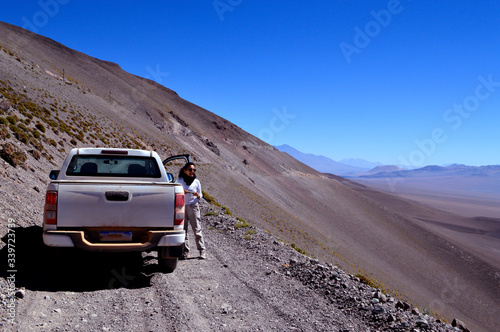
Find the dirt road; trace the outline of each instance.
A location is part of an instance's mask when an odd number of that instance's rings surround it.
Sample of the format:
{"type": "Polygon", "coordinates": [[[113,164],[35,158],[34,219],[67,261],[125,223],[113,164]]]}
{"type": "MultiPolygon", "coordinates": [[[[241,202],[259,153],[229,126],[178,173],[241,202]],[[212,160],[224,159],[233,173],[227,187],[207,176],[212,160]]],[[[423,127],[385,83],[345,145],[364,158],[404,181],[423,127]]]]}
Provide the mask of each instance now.
{"type": "Polygon", "coordinates": [[[60,254],[43,247],[39,237],[41,231],[39,227],[17,230],[19,264],[17,286],[25,290],[24,298],[17,300],[15,324],[3,319],[3,327],[11,331],[169,331],[213,330],[232,331],[238,330],[287,331],[292,330],[311,331],[362,328],[364,323],[346,316],[340,311],[334,309],[325,297],[287,275],[283,268],[292,258],[300,262],[308,259],[263,231],[248,228],[234,229],[234,220],[223,215],[209,217],[212,222],[206,224],[205,233],[208,250],[208,260],[199,260],[196,256],[178,263],[175,273],[165,274],[158,271],[155,252],[139,254],[110,255],[67,250],[60,254]]]}
{"type": "MultiPolygon", "coordinates": [[[[395,299],[383,296],[357,279],[332,266],[326,265],[300,254],[265,231],[252,227],[234,227],[240,222],[205,202],[202,207],[203,213],[211,212],[215,215],[204,217],[204,230],[208,254],[208,260],[199,260],[195,252],[189,259],[179,262],[175,272],[167,275],[158,270],[156,252],[125,254],[112,254],[92,253],[73,250],[56,251],[44,246],[41,240],[41,227],[16,228],[17,260],[16,288],[22,290],[16,299],[15,320],[8,319],[8,294],[2,291],[2,329],[9,331],[291,331],[361,331],[378,330],[383,327],[402,332],[411,327],[432,326],[435,331],[451,331],[451,326],[433,318],[397,304],[395,299]]],[[[2,262],[7,262],[5,245],[0,252],[2,262]]],[[[6,276],[0,280],[5,290],[6,276]]]]}

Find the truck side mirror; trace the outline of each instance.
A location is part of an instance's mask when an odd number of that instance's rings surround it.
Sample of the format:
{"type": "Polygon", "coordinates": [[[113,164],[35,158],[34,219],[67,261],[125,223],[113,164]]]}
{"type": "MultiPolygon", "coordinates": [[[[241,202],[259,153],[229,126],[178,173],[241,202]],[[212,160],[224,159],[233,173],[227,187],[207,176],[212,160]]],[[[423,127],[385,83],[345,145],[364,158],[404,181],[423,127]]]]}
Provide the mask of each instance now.
{"type": "Polygon", "coordinates": [[[174,177],[172,173],[168,173],[166,174],[167,176],[168,182],[172,183],[173,181],[174,183],[174,177]]]}
{"type": "Polygon", "coordinates": [[[49,175],[49,178],[52,180],[56,180],[59,174],[60,170],[52,170],[49,175]]]}

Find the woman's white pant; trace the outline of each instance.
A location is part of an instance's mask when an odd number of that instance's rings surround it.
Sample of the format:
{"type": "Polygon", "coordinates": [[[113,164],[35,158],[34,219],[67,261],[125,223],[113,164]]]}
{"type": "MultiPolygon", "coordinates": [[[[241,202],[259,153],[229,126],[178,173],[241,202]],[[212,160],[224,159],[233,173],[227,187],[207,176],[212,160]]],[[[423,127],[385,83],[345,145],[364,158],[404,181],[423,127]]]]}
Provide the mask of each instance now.
{"type": "Polygon", "coordinates": [[[189,224],[193,230],[195,237],[196,245],[198,250],[201,251],[205,250],[205,246],[203,237],[202,233],[201,222],[201,215],[199,206],[198,202],[194,204],[185,206],[185,217],[184,226],[185,234],[184,254],[187,254],[189,252],[188,233],[189,224]]]}

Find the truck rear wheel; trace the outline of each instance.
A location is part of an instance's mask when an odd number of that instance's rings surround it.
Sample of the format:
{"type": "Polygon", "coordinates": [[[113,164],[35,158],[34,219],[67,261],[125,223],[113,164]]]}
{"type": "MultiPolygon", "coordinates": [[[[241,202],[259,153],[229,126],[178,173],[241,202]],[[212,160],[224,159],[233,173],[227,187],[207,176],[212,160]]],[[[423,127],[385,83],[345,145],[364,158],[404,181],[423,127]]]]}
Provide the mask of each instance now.
{"type": "Polygon", "coordinates": [[[182,246],[176,246],[174,247],[157,247],[158,257],[158,264],[161,270],[167,273],[172,273],[176,268],[178,259],[182,254],[182,246]]]}
{"type": "Polygon", "coordinates": [[[176,258],[163,258],[159,257],[158,260],[159,266],[162,271],[168,273],[173,273],[176,268],[178,259],[176,258]]]}

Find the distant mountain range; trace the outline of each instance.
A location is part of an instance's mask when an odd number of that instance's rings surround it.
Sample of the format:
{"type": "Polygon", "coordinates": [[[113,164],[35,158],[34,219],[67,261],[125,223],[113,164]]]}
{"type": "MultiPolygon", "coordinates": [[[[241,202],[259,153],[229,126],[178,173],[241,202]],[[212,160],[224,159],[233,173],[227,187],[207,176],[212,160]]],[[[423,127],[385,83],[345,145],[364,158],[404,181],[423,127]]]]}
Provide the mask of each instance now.
{"type": "Polygon", "coordinates": [[[360,159],[344,159],[338,162],[324,156],[300,152],[296,149],[290,146],[286,145],[274,146],[280,151],[287,153],[296,159],[322,173],[329,173],[345,177],[352,178],[358,177],[369,178],[398,177],[416,177],[459,176],[463,177],[478,176],[500,176],[500,165],[480,166],[469,166],[461,164],[454,164],[447,166],[439,166],[433,165],[415,169],[407,170],[395,165],[384,165],[380,163],[375,163],[360,159]]]}
{"type": "Polygon", "coordinates": [[[339,161],[339,163],[352,166],[363,169],[373,169],[373,168],[378,166],[382,166],[382,164],[380,163],[376,163],[364,160],[365,159],[355,158],[347,158],[349,159],[344,159],[339,161]]]}
{"type": "Polygon", "coordinates": [[[383,171],[374,172],[375,169],[365,174],[359,175],[359,177],[368,178],[400,177],[464,177],[487,176],[491,176],[500,177],[500,165],[480,166],[470,166],[459,164],[455,164],[443,167],[434,165],[411,170],[387,170],[379,169],[383,171]]]}
{"type": "Polygon", "coordinates": [[[291,146],[284,144],[286,145],[274,146],[280,151],[287,153],[296,159],[322,173],[330,173],[343,176],[353,175],[366,172],[373,168],[382,165],[379,163],[375,163],[360,159],[343,159],[341,163],[324,156],[305,153],[301,152],[291,146]]]}

